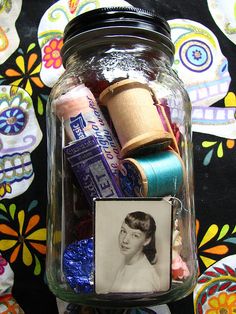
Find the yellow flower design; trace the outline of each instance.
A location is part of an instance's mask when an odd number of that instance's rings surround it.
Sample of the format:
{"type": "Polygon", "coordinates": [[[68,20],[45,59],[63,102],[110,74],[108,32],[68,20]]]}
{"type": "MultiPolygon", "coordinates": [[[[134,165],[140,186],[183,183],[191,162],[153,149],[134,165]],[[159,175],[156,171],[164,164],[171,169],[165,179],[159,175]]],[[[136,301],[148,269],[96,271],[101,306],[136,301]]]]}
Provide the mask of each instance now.
{"type": "Polygon", "coordinates": [[[19,55],[16,59],[16,65],[19,66],[17,70],[11,68],[6,70],[5,74],[8,78],[12,78],[15,80],[9,84],[11,85],[16,86],[19,86],[25,89],[29,94],[30,95],[32,95],[33,91],[32,87],[32,83],[41,88],[44,86],[39,76],[39,73],[41,69],[41,63],[37,64],[38,55],[34,52],[30,54],[28,58],[27,63],[26,62],[23,55],[19,55]]]}
{"type": "MultiPolygon", "coordinates": [[[[229,231],[229,227],[228,225],[224,225],[220,231],[219,227],[215,224],[212,224],[208,229],[203,237],[199,242],[198,249],[198,255],[206,267],[207,268],[209,267],[216,262],[215,256],[217,255],[219,256],[223,256],[227,254],[229,250],[226,244],[218,244],[217,241],[221,240],[228,232],[229,231]],[[213,240],[214,238],[214,242],[210,242],[213,240]]],[[[196,228],[197,238],[198,236],[200,227],[200,223],[198,219],[196,222],[196,228]]]]}
{"type": "Polygon", "coordinates": [[[0,224],[0,233],[5,237],[1,236],[0,245],[0,251],[12,250],[10,257],[10,263],[15,262],[21,249],[22,249],[22,256],[23,262],[26,266],[30,266],[33,261],[33,257],[31,252],[32,248],[42,254],[46,254],[46,244],[41,242],[46,240],[46,228],[41,228],[35,231],[35,228],[40,221],[40,217],[36,214],[30,217],[30,218],[26,224],[25,219],[25,210],[19,210],[17,217],[17,223],[18,227],[19,227],[17,231],[12,228],[6,224],[0,224]]]}
{"type": "Polygon", "coordinates": [[[225,292],[221,292],[219,295],[211,297],[208,301],[209,308],[206,312],[206,314],[235,314],[236,312],[236,294],[229,294],[225,292]]]}

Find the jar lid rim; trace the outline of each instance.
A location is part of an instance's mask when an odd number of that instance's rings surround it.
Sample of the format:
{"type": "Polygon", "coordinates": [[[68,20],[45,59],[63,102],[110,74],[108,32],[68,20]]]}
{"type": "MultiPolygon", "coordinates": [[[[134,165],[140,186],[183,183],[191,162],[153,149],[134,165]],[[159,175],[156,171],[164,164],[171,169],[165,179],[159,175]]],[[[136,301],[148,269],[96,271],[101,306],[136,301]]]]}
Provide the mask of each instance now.
{"type": "Polygon", "coordinates": [[[77,26],[82,26],[83,22],[90,29],[96,26],[96,22],[98,19],[103,27],[105,22],[112,19],[112,22],[120,22],[120,24],[129,22],[126,20],[121,19],[129,18],[137,22],[142,20],[149,23],[157,24],[162,27],[164,31],[170,34],[170,27],[166,20],[161,16],[160,16],[153,11],[131,6],[122,7],[114,6],[111,7],[105,7],[93,9],[78,15],[69,22],[66,26],[64,32],[64,41],[66,41],[67,37],[71,37],[71,33],[74,31],[74,27],[78,28],[77,29],[77,34],[82,31],[77,26]]]}
{"type": "Polygon", "coordinates": [[[165,40],[165,45],[168,45],[172,54],[174,53],[173,48],[173,43],[171,42],[170,27],[167,21],[162,17],[151,11],[135,7],[128,6],[126,7],[106,7],[94,9],[81,14],[72,19],[66,26],[64,32],[64,39],[63,37],[64,44],[67,48],[63,47],[61,53],[64,64],[66,59],[69,55],[64,53],[73,41],[71,39],[80,37],[80,35],[87,34],[103,29],[105,33],[108,30],[114,29],[114,32],[122,27],[128,27],[129,29],[133,29],[133,33],[135,37],[135,30],[138,30],[140,35],[140,30],[144,29],[143,37],[145,37],[148,31],[155,41],[155,35],[157,35],[159,40],[161,35],[165,40]]]}

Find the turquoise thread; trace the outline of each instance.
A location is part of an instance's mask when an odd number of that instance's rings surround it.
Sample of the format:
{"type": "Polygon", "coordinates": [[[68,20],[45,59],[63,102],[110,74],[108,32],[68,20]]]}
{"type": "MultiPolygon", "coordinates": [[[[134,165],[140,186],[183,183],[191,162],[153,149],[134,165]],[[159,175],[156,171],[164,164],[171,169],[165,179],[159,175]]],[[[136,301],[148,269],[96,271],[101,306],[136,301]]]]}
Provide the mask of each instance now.
{"type": "Polygon", "coordinates": [[[170,151],[166,151],[153,155],[145,156],[141,158],[136,158],[136,161],[140,164],[147,178],[148,186],[148,191],[147,196],[149,197],[160,196],[173,195],[177,193],[183,181],[183,169],[182,164],[178,156],[174,153],[170,151]]]}

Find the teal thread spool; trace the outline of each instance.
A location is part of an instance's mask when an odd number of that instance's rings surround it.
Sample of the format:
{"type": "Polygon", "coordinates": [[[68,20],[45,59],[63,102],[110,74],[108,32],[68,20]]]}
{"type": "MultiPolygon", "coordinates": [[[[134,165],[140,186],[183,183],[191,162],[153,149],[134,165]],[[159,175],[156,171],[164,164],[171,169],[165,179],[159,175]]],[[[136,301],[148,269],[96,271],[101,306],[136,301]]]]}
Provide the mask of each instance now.
{"type": "Polygon", "coordinates": [[[149,155],[135,158],[125,158],[121,164],[119,176],[121,188],[125,195],[129,197],[141,196],[142,197],[161,197],[169,195],[175,195],[179,191],[184,179],[184,166],[181,157],[173,151],[165,151],[149,155]]]}

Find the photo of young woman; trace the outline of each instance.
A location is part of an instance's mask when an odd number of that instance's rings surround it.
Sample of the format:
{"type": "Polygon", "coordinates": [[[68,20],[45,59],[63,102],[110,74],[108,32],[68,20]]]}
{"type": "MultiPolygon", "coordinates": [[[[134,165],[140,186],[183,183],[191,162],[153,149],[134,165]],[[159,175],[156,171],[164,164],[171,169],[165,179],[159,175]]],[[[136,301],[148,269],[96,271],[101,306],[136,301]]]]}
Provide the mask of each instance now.
{"type": "Polygon", "coordinates": [[[123,262],[119,268],[111,288],[110,292],[155,292],[160,290],[160,280],[156,270],[153,266],[157,261],[156,254],[155,236],[156,228],[156,224],[152,216],[144,212],[137,211],[128,214],[123,221],[119,234],[118,239],[120,251],[123,256],[123,262]]]}
{"type": "Polygon", "coordinates": [[[95,292],[98,294],[109,294],[116,299],[119,294],[128,294],[132,293],[137,294],[158,294],[169,290],[170,286],[171,272],[172,230],[172,204],[166,200],[160,199],[137,199],[113,199],[108,198],[95,200],[95,227],[94,232],[95,260],[94,258],[95,266],[94,276],[95,292]]]}

